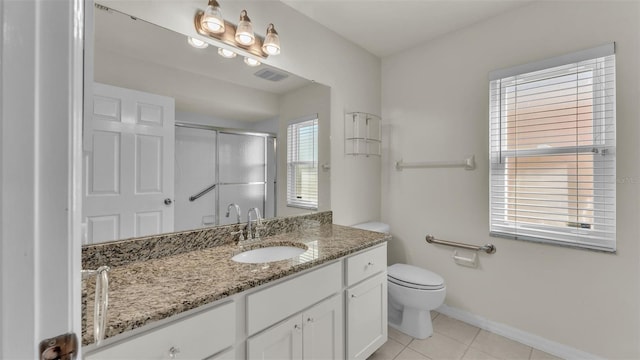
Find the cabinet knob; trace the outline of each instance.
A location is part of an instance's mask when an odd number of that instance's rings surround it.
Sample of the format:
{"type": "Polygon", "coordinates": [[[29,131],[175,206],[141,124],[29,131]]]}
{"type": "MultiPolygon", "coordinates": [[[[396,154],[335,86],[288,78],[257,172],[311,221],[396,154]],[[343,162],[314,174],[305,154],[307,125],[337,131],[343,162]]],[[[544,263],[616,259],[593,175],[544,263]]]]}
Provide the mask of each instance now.
{"type": "Polygon", "coordinates": [[[177,354],[180,353],[180,349],[176,347],[171,347],[168,352],[170,360],[171,359],[175,359],[177,358],[177,354]]]}
{"type": "Polygon", "coordinates": [[[307,320],[308,323],[312,323],[314,322],[314,318],[310,317],[308,317],[307,320]]]}
{"type": "Polygon", "coordinates": [[[302,329],[301,325],[297,324],[296,325],[295,323],[294,328],[296,331],[301,331],[302,329]]]}
{"type": "Polygon", "coordinates": [[[356,298],[357,296],[355,294],[351,294],[351,298],[356,298]]]}
{"type": "Polygon", "coordinates": [[[374,264],[374,262],[370,261],[367,263],[367,266],[373,266],[374,264]]]}

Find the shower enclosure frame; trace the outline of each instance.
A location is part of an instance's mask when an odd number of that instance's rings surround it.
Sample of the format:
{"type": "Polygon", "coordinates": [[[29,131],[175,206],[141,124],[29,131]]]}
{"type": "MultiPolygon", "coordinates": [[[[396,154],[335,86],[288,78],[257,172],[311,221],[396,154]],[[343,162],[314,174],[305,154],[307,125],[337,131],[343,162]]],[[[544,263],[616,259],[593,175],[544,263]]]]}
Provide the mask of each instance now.
{"type": "MultiPolygon", "coordinates": [[[[216,168],[214,181],[216,185],[215,190],[216,197],[215,204],[216,211],[215,216],[215,226],[220,225],[220,185],[256,185],[261,183],[259,182],[235,183],[219,183],[219,153],[218,149],[219,143],[219,134],[226,134],[262,137],[265,139],[264,144],[265,163],[264,174],[264,190],[262,211],[264,216],[267,212],[266,210],[267,202],[269,181],[268,176],[268,148],[269,146],[268,139],[273,139],[273,146],[274,162],[273,167],[274,171],[273,186],[273,217],[277,217],[277,179],[278,169],[277,134],[274,133],[219,127],[211,125],[190,123],[186,122],[175,122],[173,126],[178,127],[211,131],[215,132],[216,151],[215,156],[216,168]]],[[[212,225],[203,225],[203,227],[212,225]]]]}

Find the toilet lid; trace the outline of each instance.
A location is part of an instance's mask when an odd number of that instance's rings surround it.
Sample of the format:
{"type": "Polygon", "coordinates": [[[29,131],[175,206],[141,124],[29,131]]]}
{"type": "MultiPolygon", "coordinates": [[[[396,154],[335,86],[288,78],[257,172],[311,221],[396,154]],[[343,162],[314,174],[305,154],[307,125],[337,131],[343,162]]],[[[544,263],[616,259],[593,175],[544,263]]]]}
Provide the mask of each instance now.
{"type": "Polygon", "coordinates": [[[439,288],[444,286],[444,279],[437,274],[425,269],[407,264],[395,264],[388,267],[388,276],[389,280],[399,285],[418,288],[439,288]]]}

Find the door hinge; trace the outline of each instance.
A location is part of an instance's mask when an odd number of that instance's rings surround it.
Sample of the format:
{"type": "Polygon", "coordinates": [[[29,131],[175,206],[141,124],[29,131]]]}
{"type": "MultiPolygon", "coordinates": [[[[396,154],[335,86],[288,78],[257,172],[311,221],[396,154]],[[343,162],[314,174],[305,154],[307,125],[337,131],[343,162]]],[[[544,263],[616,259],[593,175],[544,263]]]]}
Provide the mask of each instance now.
{"type": "Polygon", "coordinates": [[[77,357],[78,349],[78,341],[75,333],[68,333],[66,334],[60,335],[53,338],[46,339],[40,342],[40,360],[72,360],[77,357]]]}

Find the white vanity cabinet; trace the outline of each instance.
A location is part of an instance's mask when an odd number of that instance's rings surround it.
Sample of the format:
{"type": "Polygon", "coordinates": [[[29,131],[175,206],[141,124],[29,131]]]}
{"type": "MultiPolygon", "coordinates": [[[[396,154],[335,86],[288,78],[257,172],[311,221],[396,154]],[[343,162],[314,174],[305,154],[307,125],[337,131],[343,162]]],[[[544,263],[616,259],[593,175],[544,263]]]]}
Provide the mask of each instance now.
{"type": "Polygon", "coordinates": [[[343,261],[337,261],[289,280],[247,295],[247,326],[249,335],[253,335],[247,341],[247,359],[343,359],[344,353],[342,285],[343,261]],[[258,332],[270,326],[269,328],[259,333],[258,332]]]}
{"type": "Polygon", "coordinates": [[[295,315],[284,321],[252,337],[247,340],[247,359],[291,359],[342,359],[344,355],[343,336],[343,325],[342,298],[341,294],[337,294],[332,297],[320,303],[300,314],[295,315]]]}
{"type": "Polygon", "coordinates": [[[386,244],[377,246],[271,283],[230,296],[226,302],[186,316],[176,316],[176,320],[166,320],[164,324],[129,336],[121,334],[118,339],[107,339],[106,344],[99,348],[89,348],[84,357],[89,360],[112,359],[195,359],[222,360],[237,358],[262,359],[366,359],[387,340],[387,311],[386,244]]]}
{"type": "Polygon", "coordinates": [[[88,360],[139,359],[203,359],[207,358],[220,359],[229,358],[224,355],[229,353],[226,349],[234,345],[236,329],[236,313],[235,302],[231,301],[194,314],[190,316],[170,323],[166,325],[123,340],[83,356],[88,360]]]}
{"type": "Polygon", "coordinates": [[[347,359],[365,359],[386,342],[388,334],[387,323],[387,289],[386,266],[386,244],[364,252],[346,259],[346,283],[348,287],[346,291],[346,327],[347,359]]]}

